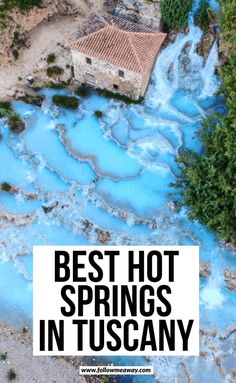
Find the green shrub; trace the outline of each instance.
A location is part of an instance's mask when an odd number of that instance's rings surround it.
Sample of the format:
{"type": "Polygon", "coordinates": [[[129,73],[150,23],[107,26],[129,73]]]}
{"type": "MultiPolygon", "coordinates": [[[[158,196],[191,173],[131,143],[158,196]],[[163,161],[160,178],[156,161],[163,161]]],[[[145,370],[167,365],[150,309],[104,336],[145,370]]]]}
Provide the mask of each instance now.
{"type": "Polygon", "coordinates": [[[45,87],[53,89],[62,89],[68,87],[69,83],[70,85],[70,80],[66,81],[54,82],[51,81],[45,84],[45,87]]]}
{"type": "Polygon", "coordinates": [[[0,7],[0,11],[4,13],[5,12],[10,10],[14,7],[18,7],[21,11],[27,11],[34,7],[41,7],[42,5],[42,0],[2,0],[0,7]]]}
{"type": "Polygon", "coordinates": [[[0,29],[4,29],[6,28],[8,24],[7,23],[6,16],[1,10],[1,5],[0,8],[0,29]]]}
{"type": "Polygon", "coordinates": [[[16,372],[12,369],[11,369],[9,370],[8,370],[7,374],[7,378],[10,382],[11,381],[15,380],[17,376],[16,372]]]}
{"type": "Polygon", "coordinates": [[[58,95],[54,95],[52,99],[53,99],[53,101],[56,105],[61,106],[68,109],[75,110],[77,109],[79,105],[79,101],[76,97],[70,96],[58,95]]]}
{"type": "Polygon", "coordinates": [[[193,0],[162,0],[161,3],[161,12],[162,18],[164,22],[168,27],[169,28],[181,28],[186,26],[188,22],[188,15],[190,11],[193,4],[193,0]]]}
{"type": "Polygon", "coordinates": [[[124,102],[128,104],[135,103],[133,104],[138,104],[142,102],[143,100],[142,96],[139,100],[135,100],[128,97],[124,95],[118,93],[114,93],[105,89],[101,89],[97,88],[96,91],[97,89],[98,94],[106,98],[116,99],[124,102]]]}
{"type": "Polygon", "coordinates": [[[21,119],[21,117],[17,114],[11,114],[9,117],[9,127],[11,131],[15,133],[19,133],[23,131],[25,128],[25,124],[21,119]]]}
{"type": "Polygon", "coordinates": [[[3,117],[5,117],[12,113],[13,111],[12,107],[10,102],[6,101],[2,101],[4,102],[0,102],[0,118],[3,117]]]}
{"type": "Polygon", "coordinates": [[[13,132],[22,132],[25,128],[25,123],[23,122],[18,114],[15,114],[13,110],[10,102],[6,101],[4,102],[0,102],[0,118],[3,117],[8,117],[8,121],[10,130],[13,132]]]}
{"type": "Polygon", "coordinates": [[[26,103],[38,106],[41,106],[44,100],[44,97],[40,95],[31,95],[27,93],[25,95],[19,98],[22,101],[26,103]]]}
{"type": "Polygon", "coordinates": [[[7,358],[7,352],[1,352],[0,355],[0,359],[1,361],[5,361],[7,358]]]}
{"type": "Polygon", "coordinates": [[[209,0],[201,0],[197,15],[196,14],[195,23],[204,31],[206,31],[208,28],[210,24],[214,19],[214,13],[209,4],[209,0]]]}
{"type": "Polygon", "coordinates": [[[77,88],[75,92],[78,96],[83,97],[85,97],[89,95],[90,93],[90,89],[87,85],[87,84],[84,83],[82,84],[77,88]]]}
{"type": "Polygon", "coordinates": [[[94,113],[97,118],[102,118],[103,116],[103,112],[99,110],[96,110],[94,113]]]}
{"type": "Polygon", "coordinates": [[[46,72],[47,72],[48,77],[52,77],[62,75],[64,72],[63,68],[60,67],[56,65],[55,66],[51,66],[47,68],[46,72]]]}
{"type": "Polygon", "coordinates": [[[23,47],[26,46],[26,42],[27,40],[25,35],[20,34],[20,33],[17,29],[14,33],[13,38],[14,43],[19,47],[23,47]]]}
{"type": "Polygon", "coordinates": [[[49,55],[48,53],[47,59],[47,63],[50,64],[54,63],[56,58],[56,55],[54,53],[50,53],[49,55]]]}
{"type": "Polygon", "coordinates": [[[25,8],[26,10],[34,7],[40,7],[44,4],[42,4],[42,0],[16,0],[20,8],[24,10],[25,8]]]}
{"type": "Polygon", "coordinates": [[[17,49],[13,49],[12,53],[15,60],[18,60],[19,56],[19,51],[17,49]]]}
{"type": "Polygon", "coordinates": [[[225,1],[221,0],[222,7],[222,11],[220,16],[221,38],[221,49],[222,51],[223,49],[225,58],[227,59],[230,53],[234,50],[235,50],[236,42],[236,30],[235,26],[236,14],[236,0],[231,0],[225,1]]]}
{"type": "MultiPolygon", "coordinates": [[[[5,192],[10,192],[11,190],[11,185],[9,183],[5,182],[4,181],[1,185],[1,190],[5,192]]],[[[1,360],[3,360],[2,358],[1,360]]]]}

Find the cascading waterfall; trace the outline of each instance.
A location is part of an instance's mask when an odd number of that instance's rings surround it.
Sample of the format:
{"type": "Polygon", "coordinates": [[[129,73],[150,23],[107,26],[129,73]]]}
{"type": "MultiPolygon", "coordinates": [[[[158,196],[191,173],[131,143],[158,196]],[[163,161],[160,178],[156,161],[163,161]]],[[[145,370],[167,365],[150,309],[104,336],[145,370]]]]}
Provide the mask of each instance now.
{"type": "Polygon", "coordinates": [[[218,64],[218,53],[217,42],[215,41],[212,47],[205,65],[203,71],[202,76],[204,79],[204,86],[201,92],[200,98],[205,98],[214,95],[217,89],[219,84],[215,81],[214,76],[215,69],[217,64],[218,64]]]}

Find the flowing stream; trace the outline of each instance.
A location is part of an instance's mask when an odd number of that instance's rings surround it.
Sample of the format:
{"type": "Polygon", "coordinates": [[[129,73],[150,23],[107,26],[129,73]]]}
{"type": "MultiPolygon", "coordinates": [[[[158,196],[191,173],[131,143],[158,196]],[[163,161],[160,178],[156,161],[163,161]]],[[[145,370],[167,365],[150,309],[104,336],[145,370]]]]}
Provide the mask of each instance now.
{"type": "MultiPolygon", "coordinates": [[[[42,108],[14,101],[14,109],[26,121],[27,129],[19,135],[10,135],[6,120],[0,121],[0,129],[3,137],[0,143],[0,182],[6,182],[18,186],[17,193],[0,193],[1,214],[0,223],[1,227],[0,298],[1,307],[0,318],[16,326],[32,322],[32,245],[82,245],[99,243],[101,233],[106,244],[200,245],[201,261],[210,262],[212,272],[209,278],[201,281],[200,307],[201,313],[201,344],[202,358],[153,358],[157,381],[162,383],[187,382],[205,383],[234,382],[231,371],[236,365],[236,345],[234,333],[227,332],[236,322],[236,294],[227,290],[224,278],[224,269],[236,270],[235,254],[197,221],[189,221],[186,207],[180,207],[181,198],[171,185],[180,172],[176,159],[182,148],[202,150],[197,134],[202,118],[214,110],[224,112],[223,99],[214,95],[219,86],[219,80],[215,75],[215,68],[218,64],[217,41],[213,45],[206,61],[196,53],[196,46],[200,42],[202,33],[193,23],[193,13],[189,17],[189,33],[179,34],[174,42],[166,47],[159,56],[154,69],[150,86],[144,104],[132,106],[102,98],[95,93],[81,100],[80,107],[75,113],[53,106],[51,98],[54,93],[69,94],[67,90],[56,91],[47,89],[40,91],[47,97],[42,108]],[[104,111],[104,117],[100,120],[93,115],[95,110],[104,111]],[[210,334],[215,329],[214,337],[210,334]]],[[[109,362],[122,365],[149,363],[142,358],[112,358],[109,362]]],[[[145,378],[145,382],[154,382],[153,378],[145,378]]],[[[141,376],[134,381],[142,382],[141,376]]]]}

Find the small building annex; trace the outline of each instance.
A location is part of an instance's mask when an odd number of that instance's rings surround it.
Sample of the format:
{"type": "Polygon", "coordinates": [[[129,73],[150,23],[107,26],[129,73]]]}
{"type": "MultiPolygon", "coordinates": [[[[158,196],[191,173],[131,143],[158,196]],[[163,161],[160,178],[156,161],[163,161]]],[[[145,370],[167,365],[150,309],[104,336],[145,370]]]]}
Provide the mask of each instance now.
{"type": "Polygon", "coordinates": [[[86,83],[96,88],[106,89],[110,91],[125,95],[136,100],[144,96],[148,85],[152,69],[157,55],[167,34],[162,33],[141,25],[104,13],[93,12],[88,17],[80,28],[71,35],[67,46],[71,49],[73,62],[75,79],[82,83],[86,83]]]}

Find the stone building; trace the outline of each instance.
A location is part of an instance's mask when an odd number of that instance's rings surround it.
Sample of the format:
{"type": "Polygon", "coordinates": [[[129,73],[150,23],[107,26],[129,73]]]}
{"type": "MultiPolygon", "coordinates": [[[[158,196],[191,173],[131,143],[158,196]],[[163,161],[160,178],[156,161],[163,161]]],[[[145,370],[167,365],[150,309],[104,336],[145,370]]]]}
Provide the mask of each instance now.
{"type": "Polygon", "coordinates": [[[75,79],[82,83],[86,83],[96,88],[106,89],[110,91],[125,95],[133,99],[138,99],[144,96],[148,85],[152,69],[157,55],[165,38],[165,34],[135,23],[104,13],[93,12],[88,17],[80,29],[72,34],[69,40],[68,45],[72,53],[75,79]]]}

